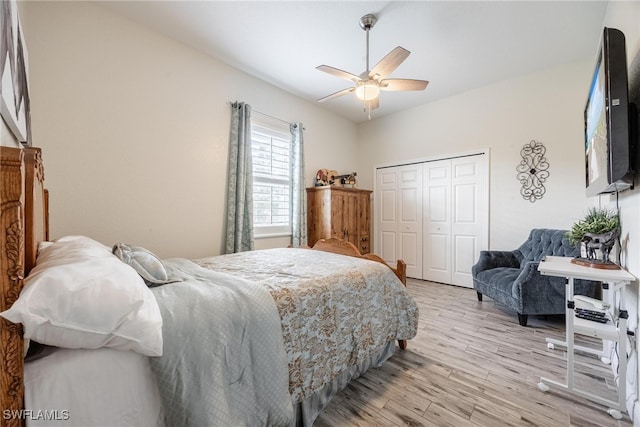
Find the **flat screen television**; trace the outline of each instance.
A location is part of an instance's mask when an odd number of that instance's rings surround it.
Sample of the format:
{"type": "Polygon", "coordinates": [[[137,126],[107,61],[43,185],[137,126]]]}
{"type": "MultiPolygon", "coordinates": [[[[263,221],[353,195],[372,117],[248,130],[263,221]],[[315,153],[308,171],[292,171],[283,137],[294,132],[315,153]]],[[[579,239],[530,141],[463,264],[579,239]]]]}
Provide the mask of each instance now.
{"type": "Polygon", "coordinates": [[[588,98],[584,112],[586,179],[586,195],[590,197],[600,194],[621,191],[633,187],[634,151],[635,141],[631,140],[632,129],[630,127],[630,106],[628,98],[628,85],[625,37],[621,31],[611,28],[604,28],[598,52],[595,69],[591,82],[588,98]]]}

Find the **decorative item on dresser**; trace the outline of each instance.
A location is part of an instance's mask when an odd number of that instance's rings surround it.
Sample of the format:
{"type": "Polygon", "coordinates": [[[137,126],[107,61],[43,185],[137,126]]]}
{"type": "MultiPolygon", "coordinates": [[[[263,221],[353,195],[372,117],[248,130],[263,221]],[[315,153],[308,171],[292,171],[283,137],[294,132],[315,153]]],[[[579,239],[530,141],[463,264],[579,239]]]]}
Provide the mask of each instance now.
{"type": "Polygon", "coordinates": [[[308,242],[309,246],[314,246],[317,241],[321,239],[338,238],[349,242],[357,247],[361,254],[365,254],[371,251],[370,231],[371,225],[371,203],[370,199],[372,191],[360,189],[333,187],[315,187],[307,189],[307,204],[308,242]]]}

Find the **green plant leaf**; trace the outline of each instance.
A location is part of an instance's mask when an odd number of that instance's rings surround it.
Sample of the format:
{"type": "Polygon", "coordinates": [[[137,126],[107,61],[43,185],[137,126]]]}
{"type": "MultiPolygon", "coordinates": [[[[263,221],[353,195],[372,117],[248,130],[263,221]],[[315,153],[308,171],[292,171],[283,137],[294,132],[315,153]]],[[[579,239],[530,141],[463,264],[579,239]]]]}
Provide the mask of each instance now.
{"type": "Polygon", "coordinates": [[[619,213],[618,212],[606,209],[591,207],[583,219],[575,222],[572,227],[571,230],[566,233],[566,236],[574,246],[579,244],[586,233],[600,234],[619,229],[620,227],[619,213]]]}

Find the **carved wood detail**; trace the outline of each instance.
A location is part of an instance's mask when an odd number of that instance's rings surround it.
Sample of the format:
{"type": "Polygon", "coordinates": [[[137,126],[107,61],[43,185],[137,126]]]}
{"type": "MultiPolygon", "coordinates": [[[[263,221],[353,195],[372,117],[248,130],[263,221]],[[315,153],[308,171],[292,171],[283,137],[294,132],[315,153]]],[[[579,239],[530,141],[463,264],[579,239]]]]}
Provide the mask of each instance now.
{"type": "MultiPolygon", "coordinates": [[[[0,312],[8,309],[18,297],[23,286],[24,270],[24,207],[23,150],[11,147],[0,147],[0,225],[1,229],[0,236],[0,289],[0,312]]],[[[12,323],[2,318],[0,324],[0,358],[2,365],[0,373],[0,407],[1,411],[10,410],[19,410],[23,408],[23,396],[24,392],[23,377],[23,342],[21,325],[12,323]]],[[[19,426],[24,422],[19,418],[6,419],[3,415],[0,419],[0,426],[19,426]]]]}
{"type": "Polygon", "coordinates": [[[25,273],[28,273],[35,265],[37,253],[38,242],[45,240],[46,231],[48,227],[48,218],[43,213],[42,207],[47,205],[46,196],[43,191],[44,181],[44,167],[42,157],[41,149],[36,147],[28,147],[24,149],[24,159],[25,169],[24,173],[25,189],[25,206],[29,209],[25,213],[25,259],[24,261],[25,273]]]}
{"type": "Polygon", "coordinates": [[[44,173],[44,165],[42,157],[41,149],[36,147],[27,147],[24,149],[25,155],[25,159],[24,159],[26,167],[27,181],[30,174],[34,174],[34,180],[40,183],[44,183],[45,176],[44,173]]]}

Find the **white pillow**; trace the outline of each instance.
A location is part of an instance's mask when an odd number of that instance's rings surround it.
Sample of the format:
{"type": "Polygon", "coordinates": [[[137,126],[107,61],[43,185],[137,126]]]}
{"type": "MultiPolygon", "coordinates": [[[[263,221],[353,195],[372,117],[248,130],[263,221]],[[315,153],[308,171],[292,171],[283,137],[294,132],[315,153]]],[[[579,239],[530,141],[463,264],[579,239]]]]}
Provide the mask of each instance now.
{"type": "Polygon", "coordinates": [[[68,236],[49,244],[40,246],[36,265],[25,280],[25,285],[18,299],[9,310],[0,313],[6,319],[23,325],[25,338],[49,345],[67,348],[84,348],[91,349],[106,347],[128,350],[151,356],[160,356],[162,352],[162,318],[154,296],[134,269],[120,261],[107,246],[83,236],[68,236]]]}

